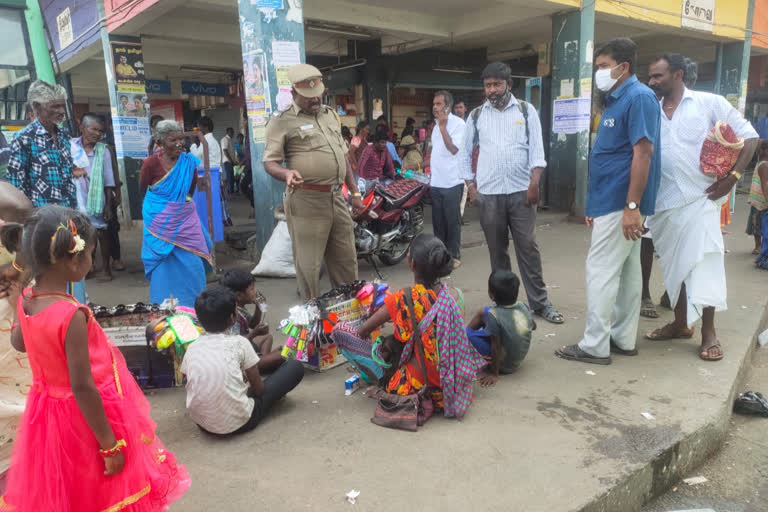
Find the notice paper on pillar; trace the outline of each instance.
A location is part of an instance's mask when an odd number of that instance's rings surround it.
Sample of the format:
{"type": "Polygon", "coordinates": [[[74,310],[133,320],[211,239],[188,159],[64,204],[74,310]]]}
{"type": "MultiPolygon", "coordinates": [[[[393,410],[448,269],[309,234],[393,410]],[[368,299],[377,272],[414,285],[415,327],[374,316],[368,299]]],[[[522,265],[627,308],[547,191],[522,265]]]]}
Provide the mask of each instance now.
{"type": "Polygon", "coordinates": [[[272,111],[271,100],[265,54],[261,49],[243,54],[244,84],[248,117],[252,128],[252,132],[255,143],[265,143],[265,126],[272,111]]]}
{"type": "Polygon", "coordinates": [[[582,131],[589,130],[591,114],[591,98],[572,98],[570,99],[559,99],[554,101],[553,108],[553,117],[552,132],[559,134],[571,134],[578,133],[582,131]]]}
{"type": "Polygon", "coordinates": [[[278,93],[276,97],[277,106],[277,110],[281,112],[290,106],[292,101],[292,85],[288,77],[288,71],[291,66],[301,63],[299,41],[272,41],[272,59],[276,74],[278,93]]]}
{"type": "Polygon", "coordinates": [[[143,58],[143,50],[140,42],[121,41],[111,40],[110,45],[113,59],[115,83],[118,91],[125,92],[145,93],[145,74],[143,58]]]}
{"type": "Polygon", "coordinates": [[[113,127],[115,139],[115,147],[118,158],[131,158],[142,159],[148,157],[148,149],[151,133],[148,119],[144,117],[117,116],[113,118],[113,127]]]}
{"type": "Polygon", "coordinates": [[[277,16],[275,11],[283,9],[283,0],[251,0],[251,4],[256,5],[260,12],[263,14],[265,23],[269,23],[277,16]]]}

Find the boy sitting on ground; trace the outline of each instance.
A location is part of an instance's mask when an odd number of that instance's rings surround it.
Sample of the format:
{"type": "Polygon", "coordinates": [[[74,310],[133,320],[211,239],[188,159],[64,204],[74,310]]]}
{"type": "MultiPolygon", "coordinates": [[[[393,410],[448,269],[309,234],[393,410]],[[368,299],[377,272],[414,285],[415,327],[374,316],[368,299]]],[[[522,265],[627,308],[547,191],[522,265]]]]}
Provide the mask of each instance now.
{"type": "Polygon", "coordinates": [[[254,277],[246,271],[240,270],[229,270],[221,277],[220,284],[229,289],[235,294],[236,302],[236,321],[232,328],[232,333],[246,337],[253,345],[259,355],[269,354],[272,350],[273,337],[269,334],[269,326],[261,322],[262,318],[261,304],[266,304],[266,300],[263,294],[255,289],[254,277]],[[256,305],[254,315],[250,314],[247,307],[251,305],[256,305]]]}
{"type": "Polygon", "coordinates": [[[533,331],[536,327],[530,310],[527,305],[517,302],[520,280],[512,271],[497,270],[490,275],[488,283],[488,293],[495,306],[487,307],[475,314],[467,327],[467,335],[474,348],[490,362],[478,381],[485,387],[495,385],[499,373],[508,374],[517,370],[528,352],[533,331]]]}
{"type": "Polygon", "coordinates": [[[236,301],[236,320],[229,333],[245,337],[252,343],[257,354],[260,358],[259,367],[262,373],[268,373],[273,371],[283,363],[280,348],[272,350],[273,338],[269,331],[269,325],[262,322],[263,316],[261,306],[267,302],[263,294],[255,289],[254,277],[247,272],[240,270],[230,270],[225,273],[221,279],[220,284],[234,293],[236,301]],[[256,305],[255,311],[252,316],[246,308],[251,305],[256,305]]]}
{"type": "Polygon", "coordinates": [[[267,381],[263,381],[260,374],[260,359],[251,343],[244,337],[227,333],[236,320],[235,295],[230,289],[220,286],[212,286],[203,291],[195,300],[195,310],[200,323],[206,331],[198,340],[190,344],[184,356],[181,371],[187,377],[186,392],[186,406],[190,417],[204,431],[219,435],[239,434],[254,429],[273,404],[297,386],[304,374],[302,363],[293,360],[285,362],[273,373],[267,381]]]}

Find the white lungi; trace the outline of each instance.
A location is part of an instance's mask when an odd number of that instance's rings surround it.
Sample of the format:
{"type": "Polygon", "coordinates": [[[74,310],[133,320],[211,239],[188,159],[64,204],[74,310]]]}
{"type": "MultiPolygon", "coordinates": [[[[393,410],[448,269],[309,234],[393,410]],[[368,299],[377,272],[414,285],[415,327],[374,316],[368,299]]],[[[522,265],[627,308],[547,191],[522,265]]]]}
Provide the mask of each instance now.
{"type": "Polygon", "coordinates": [[[716,311],[727,310],[727,293],[724,262],[724,243],[720,226],[720,216],[721,206],[704,196],[696,201],[683,206],[659,212],[648,218],[649,226],[653,233],[654,244],[663,273],[665,285],[672,305],[677,304],[682,284],[686,285],[688,328],[700,319],[704,308],[713,306],[716,311]]]}
{"type": "Polygon", "coordinates": [[[608,357],[610,353],[610,343],[611,339],[620,349],[629,350],[635,349],[641,304],[642,285],[639,241],[626,240],[622,231],[623,210],[595,218],[590,247],[586,265],[587,315],[584,337],[578,345],[582,350],[596,357],[608,357]]]}

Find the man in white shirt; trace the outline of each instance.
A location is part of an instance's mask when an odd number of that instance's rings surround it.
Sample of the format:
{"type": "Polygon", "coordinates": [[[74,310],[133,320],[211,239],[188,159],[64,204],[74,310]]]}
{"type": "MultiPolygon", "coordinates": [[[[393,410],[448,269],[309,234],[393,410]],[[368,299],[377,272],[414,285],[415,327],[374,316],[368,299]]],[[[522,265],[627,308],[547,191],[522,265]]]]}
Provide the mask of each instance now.
{"type": "Polygon", "coordinates": [[[235,180],[234,169],[234,165],[237,161],[237,157],[235,153],[233,141],[234,132],[233,128],[230,127],[226,129],[226,135],[221,140],[221,145],[223,168],[226,177],[228,192],[231,194],[237,191],[238,187],[235,180]]]}
{"type": "Polygon", "coordinates": [[[186,377],[186,408],[191,419],[202,429],[212,434],[223,435],[239,434],[254,429],[271,407],[301,382],[304,372],[302,364],[294,360],[284,362],[270,377],[268,381],[262,380],[260,372],[260,359],[251,343],[244,337],[227,333],[236,320],[236,299],[233,291],[220,285],[214,285],[203,291],[195,300],[195,312],[206,333],[197,340],[190,344],[182,362],[181,371],[186,377]]]}
{"type": "MultiPolygon", "coordinates": [[[[212,132],[214,127],[212,119],[203,116],[198,122],[198,128],[203,134],[208,143],[209,161],[209,167],[221,169],[222,159],[222,153],[221,148],[218,142],[215,138],[212,132]]],[[[190,148],[190,152],[201,161],[201,166],[204,165],[204,151],[202,146],[199,142],[195,142],[190,148]]]]}
{"type": "Polygon", "coordinates": [[[460,258],[461,234],[461,217],[460,208],[464,185],[460,167],[461,162],[459,153],[465,129],[465,121],[451,113],[453,105],[453,96],[447,91],[438,91],[433,98],[433,114],[437,122],[437,129],[431,133],[432,148],[430,164],[431,172],[431,181],[430,190],[432,202],[432,210],[433,232],[446,246],[454,259],[454,267],[458,268],[461,264],[460,258]]]}
{"type": "Polygon", "coordinates": [[[662,176],[654,214],[648,221],[664,276],[665,285],[671,302],[675,307],[675,321],[647,335],[652,341],[693,337],[692,324],[702,318],[700,358],[710,361],[722,359],[723,352],[716,335],[714,321],[715,311],[725,310],[727,296],[724,263],[724,245],[720,225],[720,212],[723,198],[727,197],[740,178],[743,170],[752,158],[758,142],[758,134],[745,118],[722,96],[687,89],[684,84],[685,60],[680,54],[665,54],[650,65],[650,86],[661,98],[661,158],[662,176]],[[719,180],[702,172],[699,162],[703,143],[707,135],[719,120],[727,123],[738,137],[744,138],[744,146],[735,164],[727,176],[719,180]]]}

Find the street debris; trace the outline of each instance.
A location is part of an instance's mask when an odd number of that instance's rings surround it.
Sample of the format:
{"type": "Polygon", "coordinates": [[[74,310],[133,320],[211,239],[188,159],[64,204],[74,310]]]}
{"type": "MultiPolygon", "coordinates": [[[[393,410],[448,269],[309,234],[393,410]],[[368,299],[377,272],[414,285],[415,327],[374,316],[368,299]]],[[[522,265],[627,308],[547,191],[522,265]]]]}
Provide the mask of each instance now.
{"type": "Polygon", "coordinates": [[[641,415],[647,420],[651,421],[656,419],[654,415],[648,412],[642,412],[641,415]]]}
{"type": "Polygon", "coordinates": [[[556,335],[556,333],[549,333],[545,335],[545,338],[549,338],[557,336],[556,335]]]}
{"type": "Polygon", "coordinates": [[[708,482],[708,478],[701,476],[695,476],[697,477],[692,477],[684,479],[683,478],[683,482],[690,486],[693,486],[702,484],[708,482]]]}
{"type": "Polygon", "coordinates": [[[758,342],[761,347],[764,346],[768,345],[768,329],[767,329],[761,333],[758,337],[758,342]]]}
{"type": "Polygon", "coordinates": [[[587,370],[584,372],[588,375],[594,376],[597,374],[593,371],[591,370],[587,370]]]}
{"type": "Polygon", "coordinates": [[[315,400],[314,401],[313,399],[312,404],[319,404],[319,401],[315,400]]]}
{"type": "Polygon", "coordinates": [[[739,394],[735,400],[733,412],[748,415],[759,415],[764,417],[768,417],[768,400],[760,392],[749,391],[739,394]]]}
{"type": "Polygon", "coordinates": [[[354,505],[356,502],[356,500],[360,494],[360,491],[359,491],[352,489],[346,495],[346,499],[350,504],[354,505]]]}

